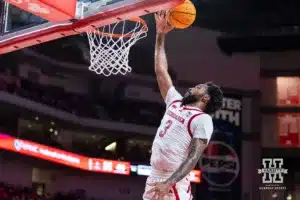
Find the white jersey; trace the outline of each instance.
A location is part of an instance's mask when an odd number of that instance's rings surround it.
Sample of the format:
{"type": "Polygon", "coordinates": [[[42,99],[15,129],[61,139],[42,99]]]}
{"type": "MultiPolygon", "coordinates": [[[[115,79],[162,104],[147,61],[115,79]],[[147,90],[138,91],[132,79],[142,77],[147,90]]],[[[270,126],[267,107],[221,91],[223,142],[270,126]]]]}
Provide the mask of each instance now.
{"type": "Polygon", "coordinates": [[[166,104],[166,111],[160,125],[158,129],[152,146],[151,165],[154,169],[165,172],[174,172],[182,163],[187,157],[189,152],[190,144],[193,138],[198,138],[205,139],[208,141],[210,140],[213,130],[213,126],[212,119],[210,115],[206,114],[199,109],[194,107],[185,106],[181,105],[182,96],[178,93],[174,87],[171,87],[168,92],[165,100],[166,104]]]}

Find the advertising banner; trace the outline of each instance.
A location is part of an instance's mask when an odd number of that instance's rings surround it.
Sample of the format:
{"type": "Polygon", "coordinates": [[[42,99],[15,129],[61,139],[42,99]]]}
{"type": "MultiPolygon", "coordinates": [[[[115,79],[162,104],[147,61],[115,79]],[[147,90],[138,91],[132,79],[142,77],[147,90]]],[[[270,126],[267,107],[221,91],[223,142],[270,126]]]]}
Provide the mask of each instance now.
{"type": "Polygon", "coordinates": [[[198,187],[197,198],[204,200],[208,199],[223,200],[241,199],[241,186],[240,165],[241,143],[242,126],[241,122],[242,110],[242,101],[241,97],[225,95],[223,103],[223,109],[214,114],[214,128],[215,130],[211,141],[200,160],[199,164],[201,168],[201,183],[198,187]]]}
{"type": "MultiPolygon", "coordinates": [[[[127,162],[97,158],[93,158],[87,157],[55,148],[33,142],[25,140],[18,139],[7,135],[3,133],[0,133],[0,149],[2,149],[18,153],[29,156],[59,164],[87,171],[102,173],[130,176],[132,171],[132,175],[145,176],[149,176],[151,170],[151,166],[145,165],[133,165],[129,162],[127,162]]],[[[191,182],[197,183],[201,183],[200,176],[201,174],[199,170],[193,170],[190,174],[190,178],[191,182]]],[[[0,167],[1,170],[1,164],[0,167]]]]}
{"type": "Polygon", "coordinates": [[[91,158],[69,152],[58,149],[44,145],[29,141],[14,138],[4,134],[0,132],[0,149],[4,149],[10,151],[16,152],[25,155],[56,163],[65,165],[71,167],[94,172],[114,174],[125,175],[130,175],[130,163],[128,162],[117,161],[102,159],[95,158],[91,158]]]}

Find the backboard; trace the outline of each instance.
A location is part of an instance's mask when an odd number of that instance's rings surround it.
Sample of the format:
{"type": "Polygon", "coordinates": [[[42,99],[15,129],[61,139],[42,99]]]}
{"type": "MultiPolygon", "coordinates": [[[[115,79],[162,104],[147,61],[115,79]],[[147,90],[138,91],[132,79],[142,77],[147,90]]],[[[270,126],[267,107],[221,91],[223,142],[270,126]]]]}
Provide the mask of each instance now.
{"type": "Polygon", "coordinates": [[[0,48],[0,54],[6,53],[60,38],[78,34],[85,32],[91,29],[134,17],[144,15],[173,7],[183,2],[185,0],[62,0],[58,1],[48,0],[7,0],[3,2],[0,0],[1,6],[1,25],[0,48]]]}

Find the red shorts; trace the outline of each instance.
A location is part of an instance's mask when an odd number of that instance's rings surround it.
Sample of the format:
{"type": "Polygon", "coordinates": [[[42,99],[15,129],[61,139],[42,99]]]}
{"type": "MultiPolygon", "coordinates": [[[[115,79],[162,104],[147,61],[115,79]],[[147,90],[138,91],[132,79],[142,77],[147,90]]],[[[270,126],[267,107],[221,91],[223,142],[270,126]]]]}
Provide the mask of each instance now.
{"type": "MultiPolygon", "coordinates": [[[[190,182],[187,177],[183,179],[174,185],[167,196],[160,200],[192,200],[192,198],[190,182]]],[[[151,174],[147,179],[145,189],[145,191],[143,195],[143,200],[152,200],[154,194],[149,192],[152,188],[152,186],[148,185],[151,183],[160,182],[164,181],[172,175],[170,173],[168,174],[154,170],[152,168],[151,174]]]]}

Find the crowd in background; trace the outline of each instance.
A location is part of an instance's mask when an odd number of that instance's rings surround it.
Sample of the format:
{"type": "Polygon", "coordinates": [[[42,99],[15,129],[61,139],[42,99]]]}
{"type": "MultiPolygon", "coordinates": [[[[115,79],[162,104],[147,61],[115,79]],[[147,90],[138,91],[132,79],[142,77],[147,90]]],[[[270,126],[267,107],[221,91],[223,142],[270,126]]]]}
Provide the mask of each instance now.
{"type": "MultiPolygon", "coordinates": [[[[160,117],[159,112],[150,112],[157,109],[157,107],[149,105],[143,105],[142,103],[130,102],[125,102],[116,100],[114,104],[104,104],[98,100],[91,94],[81,95],[65,91],[65,89],[61,87],[48,85],[43,85],[28,79],[17,77],[15,74],[14,76],[2,69],[2,73],[0,75],[0,91],[6,91],[12,94],[41,103],[46,105],[81,117],[105,120],[110,120],[136,124],[157,126],[160,121],[160,117]]],[[[103,101],[106,101],[105,96],[103,96],[103,101]]]]}
{"type": "MultiPolygon", "coordinates": [[[[75,115],[88,118],[126,122],[127,119],[132,123],[138,124],[138,122],[149,123],[155,123],[155,117],[150,117],[139,115],[141,114],[134,115],[133,112],[142,112],[145,107],[137,104],[131,103],[121,105],[116,109],[102,105],[91,98],[87,94],[87,96],[66,92],[63,88],[38,84],[36,82],[18,77],[2,69],[2,73],[0,70],[0,91],[4,91],[33,101],[47,105],[53,108],[68,112],[75,115]]],[[[7,131],[13,133],[19,132],[15,136],[20,138],[72,152],[91,157],[100,157],[110,159],[130,160],[134,162],[147,162],[148,164],[150,153],[150,147],[139,142],[131,145],[125,144],[126,147],[123,148],[114,153],[103,150],[103,146],[99,149],[99,143],[83,143],[86,141],[82,141],[73,144],[71,148],[67,147],[56,140],[56,136],[51,131],[50,133],[48,124],[41,130],[37,130],[32,128],[7,131]],[[138,154],[132,153],[134,152],[141,152],[138,154]]],[[[1,127],[1,131],[6,131],[5,127],[1,127]]],[[[44,124],[40,119],[39,123],[44,124]]],[[[58,132],[60,131],[58,127],[58,132]]]]}
{"type": "Polygon", "coordinates": [[[16,77],[11,76],[5,77],[7,76],[2,75],[0,81],[0,90],[9,92],[10,93],[15,94],[21,97],[35,101],[76,115],[84,117],[98,118],[95,107],[95,103],[88,97],[83,95],[73,94],[65,92],[63,88],[52,86],[40,85],[29,80],[23,79],[16,77]]]}

